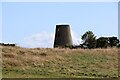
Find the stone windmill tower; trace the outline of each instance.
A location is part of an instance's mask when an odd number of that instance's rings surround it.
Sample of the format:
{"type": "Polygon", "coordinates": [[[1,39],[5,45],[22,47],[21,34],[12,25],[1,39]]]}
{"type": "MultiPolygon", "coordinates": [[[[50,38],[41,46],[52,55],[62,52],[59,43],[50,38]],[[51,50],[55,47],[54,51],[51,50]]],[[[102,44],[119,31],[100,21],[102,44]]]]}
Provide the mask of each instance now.
{"type": "Polygon", "coordinates": [[[71,34],[70,27],[69,25],[65,25],[61,24],[63,25],[56,25],[56,29],[54,43],[54,47],[69,47],[73,45],[72,38],[71,34]]]}

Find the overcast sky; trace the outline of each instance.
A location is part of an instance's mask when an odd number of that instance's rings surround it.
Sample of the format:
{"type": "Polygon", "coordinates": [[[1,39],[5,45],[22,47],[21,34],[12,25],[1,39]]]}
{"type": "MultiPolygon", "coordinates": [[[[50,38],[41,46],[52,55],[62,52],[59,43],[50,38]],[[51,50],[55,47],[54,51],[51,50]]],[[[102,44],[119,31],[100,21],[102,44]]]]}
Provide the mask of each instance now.
{"type": "Polygon", "coordinates": [[[55,34],[54,35],[55,31],[56,24],[65,23],[69,24],[71,29],[72,35],[73,40],[74,44],[78,44],[82,42],[81,41],[80,39],[82,34],[89,30],[93,31],[93,32],[97,37],[104,36],[118,36],[118,3],[116,2],[4,2],[6,3],[2,3],[2,42],[11,43],[15,43],[23,47],[53,47],[54,38],[55,34]]]}

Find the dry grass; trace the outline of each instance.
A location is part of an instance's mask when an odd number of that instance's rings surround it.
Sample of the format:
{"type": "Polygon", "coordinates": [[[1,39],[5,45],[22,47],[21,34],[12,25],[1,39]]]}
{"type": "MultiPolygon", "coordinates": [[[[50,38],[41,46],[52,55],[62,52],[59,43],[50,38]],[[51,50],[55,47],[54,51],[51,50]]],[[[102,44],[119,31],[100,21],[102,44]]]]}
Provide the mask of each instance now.
{"type": "Polygon", "coordinates": [[[118,57],[117,59],[118,54],[118,50],[117,48],[99,49],[62,49],[54,48],[56,49],[48,48],[33,48],[27,49],[29,48],[13,47],[0,47],[2,48],[3,70],[3,77],[117,77],[118,63],[118,57]],[[23,72],[26,76],[22,76],[23,72]],[[11,75],[9,74],[7,73],[11,73],[11,75]]]}

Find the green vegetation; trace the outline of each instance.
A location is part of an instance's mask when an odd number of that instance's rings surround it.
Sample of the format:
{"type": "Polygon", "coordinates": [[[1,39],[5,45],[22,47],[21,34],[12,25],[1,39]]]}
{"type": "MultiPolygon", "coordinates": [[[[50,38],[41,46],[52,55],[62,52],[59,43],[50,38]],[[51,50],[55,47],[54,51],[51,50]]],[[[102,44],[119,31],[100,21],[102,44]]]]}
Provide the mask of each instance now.
{"type": "Polygon", "coordinates": [[[98,49],[67,49],[69,48],[64,49],[54,48],[55,49],[49,48],[26,48],[16,47],[1,46],[2,50],[3,68],[2,73],[4,78],[44,78],[95,78],[100,77],[98,78],[106,77],[110,78],[111,77],[118,77],[118,57],[117,59],[118,53],[118,49],[116,48],[98,49]]]}
{"type": "Polygon", "coordinates": [[[83,44],[87,46],[89,48],[96,48],[96,37],[93,33],[92,31],[88,31],[82,35],[81,39],[82,39],[84,43],[83,44]]]}
{"type": "Polygon", "coordinates": [[[95,35],[92,31],[88,31],[84,33],[81,37],[83,44],[79,44],[81,45],[81,48],[87,48],[91,49],[98,48],[103,48],[112,47],[110,48],[115,47],[116,47],[120,48],[120,43],[119,39],[116,39],[118,38],[113,36],[111,37],[99,37],[97,40],[95,35]]]}

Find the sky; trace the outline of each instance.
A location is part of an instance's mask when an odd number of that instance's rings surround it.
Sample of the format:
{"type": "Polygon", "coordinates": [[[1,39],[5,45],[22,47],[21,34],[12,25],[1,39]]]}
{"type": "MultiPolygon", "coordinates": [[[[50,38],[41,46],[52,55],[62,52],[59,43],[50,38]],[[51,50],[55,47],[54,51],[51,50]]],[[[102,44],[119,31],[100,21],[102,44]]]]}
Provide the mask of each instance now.
{"type": "Polygon", "coordinates": [[[73,44],[80,44],[81,42],[81,37],[86,31],[90,30],[98,37],[96,38],[103,36],[118,36],[118,3],[116,2],[3,2],[1,7],[0,5],[0,10],[2,7],[2,20],[0,20],[0,21],[2,25],[2,37],[1,42],[10,43],[15,43],[20,46],[23,47],[31,48],[40,47],[49,48],[53,47],[55,32],[56,23],[57,24],[69,24],[71,29],[73,44]]]}
{"type": "Polygon", "coordinates": [[[118,2],[120,0],[0,0],[3,2],[118,2]]]}

